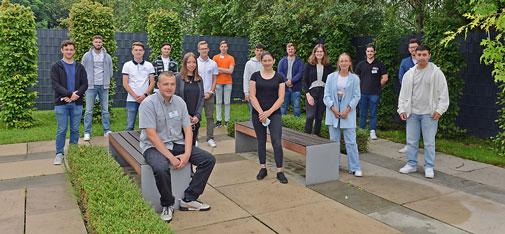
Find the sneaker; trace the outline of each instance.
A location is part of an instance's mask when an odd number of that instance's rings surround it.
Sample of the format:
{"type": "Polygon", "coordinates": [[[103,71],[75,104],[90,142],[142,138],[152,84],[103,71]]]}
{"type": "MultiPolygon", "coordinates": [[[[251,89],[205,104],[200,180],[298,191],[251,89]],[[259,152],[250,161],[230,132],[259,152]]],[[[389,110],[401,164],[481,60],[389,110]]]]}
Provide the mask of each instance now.
{"type": "Polygon", "coordinates": [[[90,133],[84,133],[84,135],[83,140],[86,141],[90,141],[90,133]]]}
{"type": "Polygon", "coordinates": [[[417,171],[417,167],[409,165],[410,164],[407,164],[398,171],[403,174],[407,174],[410,173],[415,172],[417,171]]]}
{"type": "Polygon", "coordinates": [[[166,207],[162,207],[162,211],[160,215],[161,219],[167,222],[170,222],[172,219],[174,210],[173,206],[170,206],[166,207]]]}
{"type": "Polygon", "coordinates": [[[370,139],[373,140],[377,140],[378,139],[376,135],[375,130],[371,130],[370,133],[370,139]]]}
{"type": "Polygon", "coordinates": [[[358,177],[362,177],[363,175],[362,171],[361,170],[357,170],[359,171],[355,171],[354,174],[353,172],[354,176],[358,177]]]}
{"type": "Polygon", "coordinates": [[[104,133],[104,137],[108,137],[111,132],[112,134],[112,131],[108,130],[110,131],[108,131],[104,133]]]}
{"type": "Polygon", "coordinates": [[[209,146],[215,148],[217,146],[214,140],[213,139],[209,139],[207,142],[209,146]]]}
{"type": "Polygon", "coordinates": [[[54,165],[61,165],[63,160],[64,156],[62,153],[58,153],[58,155],[57,153],[53,162],[54,165]]]}
{"type": "Polygon", "coordinates": [[[258,179],[256,180],[261,180],[265,178],[267,175],[267,169],[265,168],[261,168],[258,173],[256,178],[258,179]]]}
{"type": "Polygon", "coordinates": [[[215,125],[216,128],[218,128],[222,126],[222,125],[221,121],[217,121],[215,125]]]}
{"type": "Polygon", "coordinates": [[[198,141],[196,139],[195,144],[195,145],[193,146],[198,147],[198,141]]]}
{"type": "Polygon", "coordinates": [[[397,152],[401,153],[406,153],[407,151],[407,145],[406,145],[397,152]]]}
{"type": "Polygon", "coordinates": [[[209,205],[196,200],[195,201],[191,201],[187,202],[183,200],[185,199],[181,199],[180,202],[180,208],[178,208],[182,211],[206,211],[210,210],[211,207],[209,205]]]}
{"type": "Polygon", "coordinates": [[[277,179],[278,179],[280,183],[285,184],[289,183],[288,182],[288,181],[283,172],[277,172],[277,179]]]}
{"type": "Polygon", "coordinates": [[[426,178],[430,178],[430,179],[434,178],[434,169],[432,168],[425,168],[425,176],[426,178]]]}

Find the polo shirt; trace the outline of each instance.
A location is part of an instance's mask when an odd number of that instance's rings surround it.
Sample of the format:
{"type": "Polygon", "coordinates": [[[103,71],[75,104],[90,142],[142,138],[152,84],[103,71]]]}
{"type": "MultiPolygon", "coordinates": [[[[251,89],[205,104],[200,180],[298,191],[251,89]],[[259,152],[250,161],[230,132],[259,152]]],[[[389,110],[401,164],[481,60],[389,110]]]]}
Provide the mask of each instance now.
{"type": "Polygon", "coordinates": [[[380,95],[381,86],[380,82],[381,80],[381,76],[387,73],[386,67],[383,63],[376,59],[375,58],[371,64],[366,60],[362,61],[357,65],[355,70],[360,79],[360,86],[362,94],[373,95],[380,95]]]}
{"type": "MultiPolygon", "coordinates": [[[[143,60],[142,62],[138,63],[133,60],[127,62],[123,65],[122,74],[124,75],[128,75],[128,84],[137,95],[142,95],[147,89],[149,85],[149,75],[153,74],[154,76],[155,72],[153,65],[149,62],[143,60]]],[[[136,101],[135,98],[128,93],[127,101],[136,101]]]]}
{"type": "Polygon", "coordinates": [[[143,154],[148,149],[154,147],[153,143],[147,138],[146,128],[151,128],[155,129],[158,136],[168,149],[173,150],[173,143],[180,144],[184,144],[184,137],[182,129],[185,127],[190,126],[190,118],[184,101],[180,96],[173,95],[169,102],[165,101],[162,95],[158,93],[149,96],[140,104],[139,111],[139,128],[141,129],[140,140],[140,147],[143,154]]]}
{"type": "Polygon", "coordinates": [[[206,59],[208,60],[204,60],[200,57],[199,56],[197,60],[198,64],[198,73],[201,77],[203,81],[204,89],[204,93],[210,92],[212,87],[213,79],[213,75],[218,75],[218,68],[216,62],[209,58],[206,59]]]}
{"type": "MultiPolygon", "coordinates": [[[[227,54],[223,56],[220,54],[218,54],[213,57],[213,59],[216,63],[219,69],[220,68],[229,69],[230,66],[235,66],[235,62],[234,57],[228,54],[227,54]]],[[[232,75],[230,74],[219,73],[217,76],[217,84],[232,84],[232,75]]]]}

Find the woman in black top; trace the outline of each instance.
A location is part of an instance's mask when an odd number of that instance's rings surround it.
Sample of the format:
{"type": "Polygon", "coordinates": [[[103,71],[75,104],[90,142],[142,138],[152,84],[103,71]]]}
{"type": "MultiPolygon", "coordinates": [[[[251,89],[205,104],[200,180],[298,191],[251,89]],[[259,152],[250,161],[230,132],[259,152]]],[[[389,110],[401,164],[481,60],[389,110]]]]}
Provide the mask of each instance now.
{"type": "Polygon", "coordinates": [[[258,181],[267,176],[266,161],[266,152],[267,126],[270,132],[272,146],[274,150],[274,154],[277,170],[277,179],[282,183],[289,183],[283,172],[283,153],[281,141],[282,127],[282,122],[280,108],[283,102],[285,93],[285,84],[282,76],[273,70],[273,66],[275,60],[270,52],[264,51],[261,56],[261,62],[263,67],[260,71],[253,73],[249,81],[250,97],[250,102],[253,107],[252,116],[252,121],[257,138],[258,146],[258,153],[260,165],[260,170],[257,176],[258,181]]]}
{"type": "Polygon", "coordinates": [[[325,110],[325,106],[323,100],[325,83],[328,75],[334,71],[329,61],[326,49],[323,44],[317,44],[313,49],[311,54],[308,60],[308,64],[305,65],[302,84],[306,94],[306,116],[305,133],[314,134],[320,136],[322,120],[325,110]]]}
{"type": "Polygon", "coordinates": [[[199,127],[200,127],[201,111],[203,106],[204,100],[204,91],[202,78],[198,75],[198,69],[197,58],[194,53],[189,52],[184,55],[182,63],[182,67],[180,73],[176,75],[177,81],[176,86],[176,90],[175,94],[183,98],[186,104],[192,125],[193,135],[193,145],[195,145],[197,140],[199,127]]]}

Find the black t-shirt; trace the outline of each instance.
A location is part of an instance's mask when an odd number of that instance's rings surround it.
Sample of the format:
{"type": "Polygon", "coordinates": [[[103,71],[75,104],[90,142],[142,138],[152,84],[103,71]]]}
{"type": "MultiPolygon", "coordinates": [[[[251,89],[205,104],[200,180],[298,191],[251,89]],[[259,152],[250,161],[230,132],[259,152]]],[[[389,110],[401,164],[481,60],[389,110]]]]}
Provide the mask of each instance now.
{"type": "Polygon", "coordinates": [[[376,58],[372,63],[368,63],[367,60],[362,61],[357,65],[355,70],[360,79],[360,83],[361,93],[371,95],[379,95],[381,88],[380,80],[382,75],[387,74],[386,66],[376,58]]]}
{"type": "MultiPolygon", "coordinates": [[[[275,72],[274,76],[270,79],[264,79],[261,75],[260,71],[259,71],[252,74],[250,80],[256,82],[256,97],[263,111],[270,109],[279,97],[278,93],[280,84],[284,82],[282,77],[279,73],[275,72]]],[[[273,113],[274,114],[280,114],[280,108],[273,113]]],[[[253,107],[253,113],[258,115],[258,113],[253,107]]]]}
{"type": "Polygon", "coordinates": [[[189,115],[194,116],[196,111],[197,103],[198,105],[198,100],[200,97],[200,90],[197,82],[202,82],[200,81],[195,82],[193,76],[188,76],[188,78],[190,82],[185,82],[184,87],[184,95],[183,99],[185,100],[189,115]]]}

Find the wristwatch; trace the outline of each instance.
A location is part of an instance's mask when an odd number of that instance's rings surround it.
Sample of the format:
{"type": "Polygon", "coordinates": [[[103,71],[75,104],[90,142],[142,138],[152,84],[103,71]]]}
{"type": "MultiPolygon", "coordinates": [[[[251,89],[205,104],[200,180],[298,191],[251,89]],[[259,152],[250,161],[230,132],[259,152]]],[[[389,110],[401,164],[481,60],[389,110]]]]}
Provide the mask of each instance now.
{"type": "Polygon", "coordinates": [[[148,97],[148,94],[146,93],[143,94],[145,95],[143,96],[148,97]]]}

